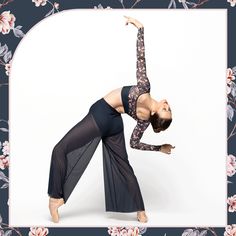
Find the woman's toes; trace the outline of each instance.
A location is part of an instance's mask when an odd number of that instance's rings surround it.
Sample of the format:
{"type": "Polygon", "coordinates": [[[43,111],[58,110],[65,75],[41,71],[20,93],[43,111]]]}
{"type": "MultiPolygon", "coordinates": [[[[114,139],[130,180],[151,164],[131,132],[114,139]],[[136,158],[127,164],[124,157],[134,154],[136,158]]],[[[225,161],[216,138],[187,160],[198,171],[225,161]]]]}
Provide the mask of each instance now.
{"type": "Polygon", "coordinates": [[[49,208],[52,219],[52,220],[54,223],[58,223],[59,222],[59,218],[58,209],[60,206],[64,204],[64,199],[62,198],[58,199],[54,198],[50,198],[49,201],[49,208]]]}
{"type": "Polygon", "coordinates": [[[146,215],[144,211],[139,211],[141,212],[137,212],[137,217],[138,221],[143,222],[141,223],[146,223],[148,221],[148,217],[146,215]]]}
{"type": "Polygon", "coordinates": [[[59,217],[58,210],[56,209],[58,209],[57,205],[56,205],[52,203],[50,205],[49,203],[49,208],[52,219],[52,220],[54,223],[58,223],[59,221],[59,217]]]}
{"type": "Polygon", "coordinates": [[[50,213],[52,218],[52,220],[54,223],[58,223],[59,221],[59,217],[58,210],[56,209],[50,209],[50,213]]]}

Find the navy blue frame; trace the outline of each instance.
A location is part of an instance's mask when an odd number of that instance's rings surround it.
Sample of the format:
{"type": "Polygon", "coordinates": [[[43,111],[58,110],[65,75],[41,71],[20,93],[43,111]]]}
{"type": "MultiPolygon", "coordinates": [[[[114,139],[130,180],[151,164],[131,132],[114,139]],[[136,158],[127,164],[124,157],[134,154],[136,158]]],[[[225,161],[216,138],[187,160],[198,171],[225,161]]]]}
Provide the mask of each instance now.
{"type": "MultiPolygon", "coordinates": [[[[4,11],[8,11],[16,17],[15,28],[6,34],[0,33],[0,127],[0,155],[3,159],[10,154],[1,152],[4,142],[8,141],[9,133],[8,127],[9,117],[8,107],[9,95],[9,77],[6,72],[6,66],[10,61],[17,46],[24,35],[33,26],[45,17],[67,9],[82,9],[105,8],[109,7],[113,9],[163,9],[172,8],[189,10],[193,9],[227,9],[228,24],[227,37],[228,43],[227,56],[228,62],[227,66],[229,75],[226,74],[226,84],[230,91],[228,95],[228,107],[227,111],[228,117],[228,155],[236,156],[236,122],[236,87],[234,81],[230,81],[236,73],[236,6],[231,5],[229,1],[225,0],[159,0],[93,0],[89,1],[69,0],[53,0],[47,1],[45,6],[36,7],[34,3],[30,0],[26,1],[14,0],[0,0],[0,16],[4,11]],[[5,51],[4,55],[1,55],[1,49],[5,51]],[[7,44],[7,49],[2,47],[7,44]],[[59,5],[54,4],[56,1],[59,5]],[[229,79],[227,84],[227,78],[229,79]]],[[[200,228],[190,227],[152,228],[140,228],[140,234],[151,235],[171,236],[184,235],[188,236],[199,235],[210,235],[219,236],[221,235],[236,236],[236,234],[230,234],[230,228],[236,227],[236,211],[231,212],[227,210],[227,225],[224,227],[210,227],[200,228]]],[[[9,167],[7,166],[0,170],[0,235],[28,235],[31,227],[23,227],[17,228],[8,226],[8,197],[9,167]]],[[[62,227],[58,228],[50,227],[45,235],[88,235],[93,236],[104,235],[108,235],[108,228],[83,228],[79,227],[71,228],[62,227]]],[[[231,176],[228,175],[228,198],[236,195],[236,173],[231,176]]]]}

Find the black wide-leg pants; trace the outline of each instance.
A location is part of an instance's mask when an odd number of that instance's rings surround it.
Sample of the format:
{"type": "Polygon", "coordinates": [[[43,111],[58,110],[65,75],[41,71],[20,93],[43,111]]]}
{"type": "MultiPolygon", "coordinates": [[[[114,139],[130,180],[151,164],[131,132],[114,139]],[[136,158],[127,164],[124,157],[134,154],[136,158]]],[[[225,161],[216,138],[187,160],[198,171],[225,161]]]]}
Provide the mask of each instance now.
{"type": "Polygon", "coordinates": [[[87,115],[66,133],[64,137],[55,145],[52,152],[48,186],[48,196],[56,198],[63,198],[65,204],[76,185],[89,163],[100,141],[102,140],[103,160],[104,184],[106,211],[121,212],[132,212],[145,210],[141,193],[137,179],[129,162],[125,144],[123,121],[120,113],[118,112],[102,98],[96,102],[91,106],[87,115]]]}

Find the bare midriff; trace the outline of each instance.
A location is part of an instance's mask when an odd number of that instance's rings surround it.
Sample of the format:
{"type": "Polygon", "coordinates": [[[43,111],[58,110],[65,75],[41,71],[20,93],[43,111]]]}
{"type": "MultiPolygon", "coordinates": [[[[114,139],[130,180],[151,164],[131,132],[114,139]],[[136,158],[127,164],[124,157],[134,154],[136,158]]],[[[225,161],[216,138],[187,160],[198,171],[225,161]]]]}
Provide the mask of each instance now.
{"type": "Polygon", "coordinates": [[[120,113],[124,113],[124,109],[121,97],[121,93],[122,87],[115,89],[110,92],[103,97],[106,102],[114,108],[120,113]]]}
{"type": "MultiPolygon", "coordinates": [[[[125,113],[122,101],[121,94],[122,87],[115,89],[110,92],[103,97],[106,102],[114,108],[120,113],[125,113]]],[[[145,94],[141,94],[138,99],[136,109],[137,117],[141,119],[147,119],[148,116],[149,118],[149,112],[145,107],[144,109],[142,104],[144,100],[147,96],[150,96],[150,94],[146,93],[145,94]]]]}

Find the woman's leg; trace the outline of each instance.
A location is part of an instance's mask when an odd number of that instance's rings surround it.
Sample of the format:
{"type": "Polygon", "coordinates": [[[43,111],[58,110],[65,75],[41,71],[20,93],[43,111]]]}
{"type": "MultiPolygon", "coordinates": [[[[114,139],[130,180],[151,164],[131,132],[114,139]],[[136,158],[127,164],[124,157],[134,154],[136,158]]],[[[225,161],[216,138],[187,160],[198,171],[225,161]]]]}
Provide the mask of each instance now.
{"type": "Polygon", "coordinates": [[[106,206],[106,211],[123,212],[137,212],[137,218],[139,221],[144,223],[148,221],[148,218],[145,213],[145,209],[141,193],[137,179],[135,175],[132,167],[129,162],[125,144],[124,132],[123,131],[119,133],[108,137],[103,137],[103,163],[105,192],[106,206]]]}
{"type": "Polygon", "coordinates": [[[103,155],[104,175],[105,187],[106,207],[106,211],[125,212],[130,212],[143,211],[145,210],[143,201],[141,193],[137,179],[135,175],[132,167],[129,162],[125,144],[124,131],[112,136],[106,137],[102,139],[103,143],[103,155]]]}
{"type": "MultiPolygon", "coordinates": [[[[52,152],[48,186],[48,194],[51,198],[51,207],[50,212],[52,210],[52,206],[56,201],[58,199],[57,205],[61,205],[62,201],[63,198],[63,203],[67,203],[66,202],[78,181],[89,163],[98,144],[101,138],[100,135],[100,131],[91,113],[88,113],[84,118],[68,131],[65,135],[54,147],[52,152]]],[[[58,221],[57,210],[53,206],[53,213],[55,217],[56,221],[58,221]]]]}

